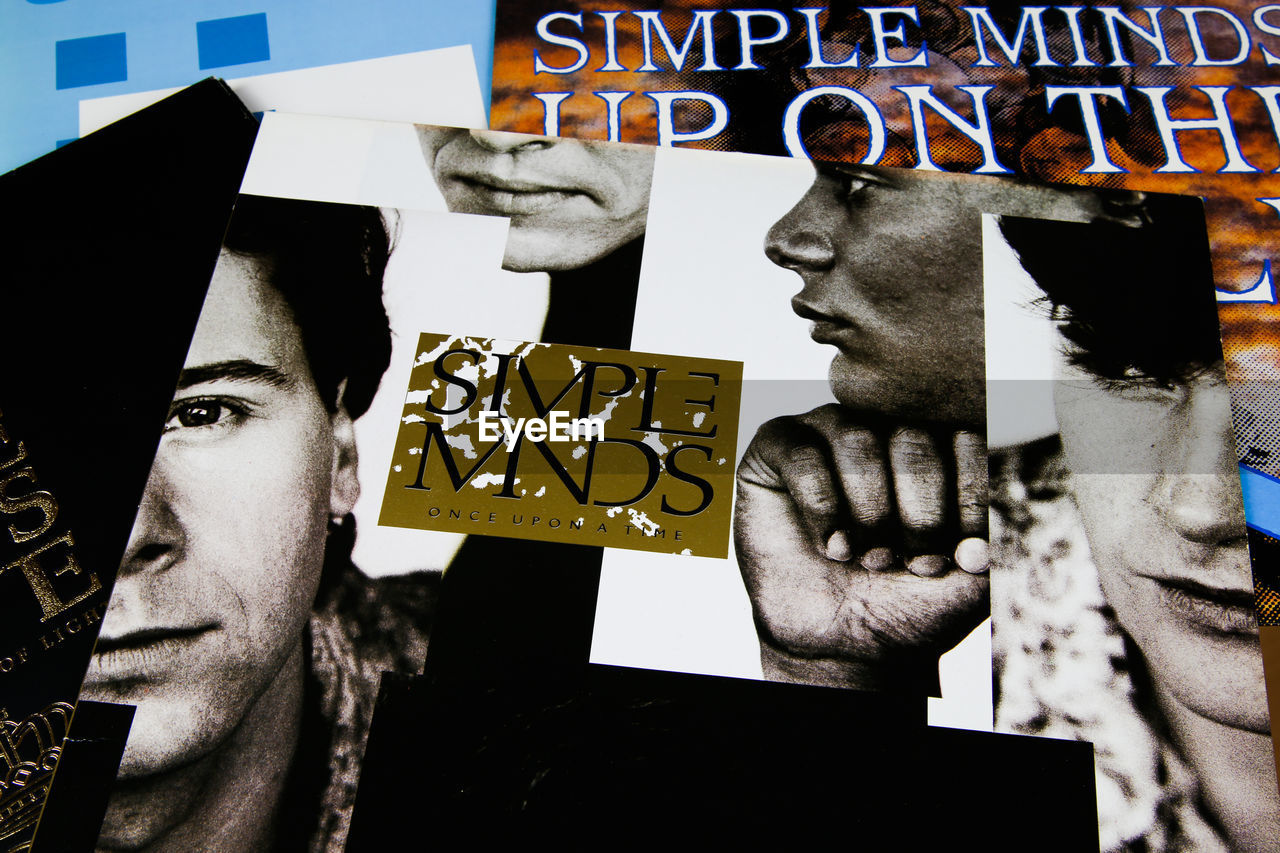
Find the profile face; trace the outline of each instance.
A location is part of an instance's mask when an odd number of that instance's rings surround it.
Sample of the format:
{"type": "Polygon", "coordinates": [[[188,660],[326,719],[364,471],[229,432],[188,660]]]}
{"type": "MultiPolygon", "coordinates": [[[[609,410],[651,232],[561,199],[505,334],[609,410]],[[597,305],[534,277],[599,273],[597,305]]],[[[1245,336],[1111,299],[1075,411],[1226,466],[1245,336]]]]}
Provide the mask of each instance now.
{"type": "Polygon", "coordinates": [[[926,422],[973,426],[985,421],[985,365],[981,214],[1037,210],[1046,218],[1082,219],[1096,202],[1089,194],[994,180],[966,180],[911,171],[822,163],[808,192],[768,233],[765,249],[772,262],[799,273],[804,287],[792,300],[793,311],[812,322],[813,340],[838,348],[829,376],[834,396],[849,408],[926,422]]]}
{"type": "Polygon", "coordinates": [[[84,687],[88,698],[136,704],[138,708],[120,769],[122,780],[174,769],[210,753],[226,740],[267,695],[276,695],[302,672],[302,638],[322,568],[328,518],[349,511],[356,489],[350,422],[342,409],[330,414],[317,392],[292,313],[281,295],[263,279],[259,261],[223,253],[217,265],[155,458],[84,687]]]}
{"type": "Polygon", "coordinates": [[[553,271],[579,268],[602,258],[644,233],[653,171],[654,149],[642,146],[598,143],[488,131],[474,131],[418,126],[420,142],[438,186],[450,210],[456,212],[507,217],[511,222],[503,267],[518,271],[553,271]]]}
{"type": "Polygon", "coordinates": [[[1177,382],[1099,380],[1075,370],[1056,384],[1056,407],[1073,492],[1107,599],[1121,625],[1141,649],[1157,688],[1198,714],[1231,726],[1267,733],[1269,725],[1241,493],[1230,421],[1228,390],[1220,364],[1217,369],[1177,382]]]}

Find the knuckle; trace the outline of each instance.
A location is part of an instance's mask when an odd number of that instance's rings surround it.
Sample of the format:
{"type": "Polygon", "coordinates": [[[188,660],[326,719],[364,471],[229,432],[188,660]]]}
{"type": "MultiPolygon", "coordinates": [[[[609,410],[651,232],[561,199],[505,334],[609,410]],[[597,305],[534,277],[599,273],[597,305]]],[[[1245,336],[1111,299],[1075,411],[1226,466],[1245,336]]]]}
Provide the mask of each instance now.
{"type": "Polygon", "coordinates": [[[756,485],[776,489],[781,485],[777,473],[759,453],[753,452],[750,447],[737,467],[736,478],[739,484],[756,485]]]}
{"type": "Polygon", "coordinates": [[[841,406],[834,403],[828,403],[814,409],[802,416],[804,422],[824,431],[834,430],[844,421],[844,414],[841,406]]]}
{"type": "Polygon", "coordinates": [[[974,457],[984,457],[987,453],[987,447],[985,438],[976,433],[965,431],[959,431],[954,435],[953,445],[958,455],[974,457]]]}
{"type": "Polygon", "coordinates": [[[820,449],[811,445],[796,445],[786,449],[783,455],[783,459],[787,465],[800,474],[812,474],[813,472],[826,469],[826,461],[820,449]]]}
{"type": "Polygon", "coordinates": [[[756,441],[766,441],[779,439],[793,431],[796,422],[794,416],[780,416],[768,420],[759,427],[756,434],[756,441]]]}
{"type": "Polygon", "coordinates": [[[792,482],[792,497],[800,506],[812,514],[827,515],[833,514],[837,511],[839,504],[838,498],[826,480],[813,477],[804,477],[792,482]]]}
{"type": "Polygon", "coordinates": [[[891,453],[909,465],[940,465],[937,453],[932,440],[928,434],[920,430],[912,428],[901,428],[892,435],[890,442],[891,453]]]}
{"type": "Polygon", "coordinates": [[[883,456],[875,436],[871,431],[863,429],[855,429],[843,432],[833,438],[832,443],[833,450],[841,454],[845,458],[853,462],[864,465],[873,463],[878,465],[882,462],[883,456]]]}

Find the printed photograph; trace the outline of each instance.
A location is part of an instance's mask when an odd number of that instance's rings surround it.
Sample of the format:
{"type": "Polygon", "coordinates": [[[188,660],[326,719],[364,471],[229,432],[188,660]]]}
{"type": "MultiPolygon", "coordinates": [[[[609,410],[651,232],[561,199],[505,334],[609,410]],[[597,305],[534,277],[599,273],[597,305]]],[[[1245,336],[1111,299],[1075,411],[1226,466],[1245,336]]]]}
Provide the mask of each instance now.
{"type": "MultiPolygon", "coordinates": [[[[348,165],[309,184],[306,158],[291,164],[292,187],[272,165],[297,156],[289,141],[337,120],[275,114],[266,121],[181,376],[82,696],[138,707],[100,839],[103,849],[185,847],[339,850],[371,799],[392,803],[489,767],[460,812],[544,792],[547,816],[574,800],[574,776],[667,730],[695,742],[705,723],[674,724],[670,709],[739,697],[748,729],[763,688],[846,687],[851,706],[913,708],[910,724],[985,731],[1001,761],[1039,760],[1009,735],[1043,735],[1094,744],[1102,847],[1261,849],[1272,828],[1255,819],[1271,751],[1228,406],[1201,207],[1192,199],[890,169],[404,125],[365,125],[307,156],[348,165]],[[378,517],[410,388],[462,391],[482,378],[418,362],[420,335],[541,342],[743,364],[728,559],[379,526],[378,517]],[[395,784],[403,760],[442,761],[419,789],[395,784]],[[597,755],[560,741],[579,721],[609,744],[597,755]],[[416,717],[454,732],[448,744],[411,722],[416,717]],[[361,773],[380,712],[386,734],[361,773]]],[[[431,486],[500,501],[525,497],[497,473],[461,485],[437,478],[431,486]]],[[[705,398],[633,428],[665,436],[705,398]]],[[[598,791],[633,791],[631,782],[607,775],[598,791]]],[[[723,747],[748,734],[730,726],[723,747]]],[[[456,441],[455,462],[475,448],[456,441]]]]}

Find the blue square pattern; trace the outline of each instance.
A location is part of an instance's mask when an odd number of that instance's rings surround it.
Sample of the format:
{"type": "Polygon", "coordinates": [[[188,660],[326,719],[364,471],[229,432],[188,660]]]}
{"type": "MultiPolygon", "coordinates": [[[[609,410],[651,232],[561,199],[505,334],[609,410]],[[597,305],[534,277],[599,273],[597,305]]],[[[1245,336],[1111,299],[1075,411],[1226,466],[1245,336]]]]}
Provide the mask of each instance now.
{"type": "Polygon", "coordinates": [[[270,60],[270,54],[266,16],[266,12],[255,14],[202,21],[196,23],[199,69],[205,69],[270,60]]]}
{"type": "Polygon", "coordinates": [[[55,45],[56,85],[57,90],[98,84],[123,81],[127,79],[126,50],[125,32],[57,41],[55,45]]]}

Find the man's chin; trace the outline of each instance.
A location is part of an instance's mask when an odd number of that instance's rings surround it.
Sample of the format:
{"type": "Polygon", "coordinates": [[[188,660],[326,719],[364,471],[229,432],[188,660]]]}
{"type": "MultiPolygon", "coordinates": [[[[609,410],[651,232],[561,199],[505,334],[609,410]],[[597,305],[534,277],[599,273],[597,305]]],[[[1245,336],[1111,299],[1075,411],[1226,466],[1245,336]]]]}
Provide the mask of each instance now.
{"type": "Polygon", "coordinates": [[[905,399],[887,384],[890,380],[871,381],[864,379],[833,379],[829,385],[833,395],[842,406],[870,420],[919,423],[933,421],[934,412],[910,399],[905,399]]]}
{"type": "Polygon", "coordinates": [[[877,420],[928,425],[958,429],[983,430],[985,423],[985,383],[959,380],[937,388],[920,387],[918,377],[897,377],[872,369],[858,369],[846,363],[844,355],[838,355],[831,365],[829,380],[831,392],[838,402],[853,411],[877,420]]]}
{"type": "MultiPolygon", "coordinates": [[[[1162,662],[1147,659],[1153,675],[1177,702],[1196,715],[1231,728],[1267,735],[1272,731],[1260,645],[1242,634],[1206,639],[1193,633],[1192,639],[1181,644],[1185,651],[1162,662]]],[[[1178,648],[1179,644],[1169,643],[1170,647],[1178,648]]]]}
{"type": "Polygon", "coordinates": [[[556,272],[579,269],[606,257],[635,237],[623,233],[602,237],[593,233],[586,225],[577,226],[572,223],[557,222],[545,224],[513,223],[509,231],[502,265],[505,270],[516,272],[556,272]]]}
{"type": "Polygon", "coordinates": [[[226,737],[219,732],[218,721],[189,707],[171,708],[148,708],[149,702],[138,706],[117,774],[117,781],[124,783],[143,781],[150,777],[167,773],[196,762],[208,755],[226,737]]]}

